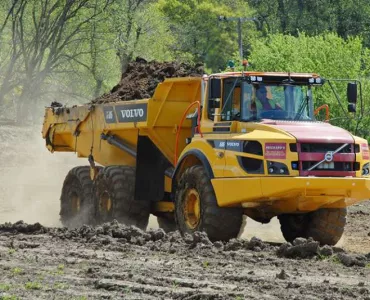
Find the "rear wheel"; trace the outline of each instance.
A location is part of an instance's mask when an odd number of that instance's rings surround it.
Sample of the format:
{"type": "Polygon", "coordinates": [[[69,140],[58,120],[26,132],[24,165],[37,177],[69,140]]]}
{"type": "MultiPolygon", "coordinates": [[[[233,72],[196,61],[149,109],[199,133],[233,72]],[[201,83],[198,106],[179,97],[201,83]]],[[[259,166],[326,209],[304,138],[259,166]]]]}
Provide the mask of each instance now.
{"type": "Polygon", "coordinates": [[[180,179],[175,198],[175,218],[181,234],[190,233],[197,231],[205,231],[211,241],[221,240],[226,241],[232,238],[236,238],[240,232],[243,221],[243,212],[242,208],[223,208],[218,206],[216,197],[211,182],[202,166],[196,165],[185,170],[180,179]]]}
{"type": "Polygon", "coordinates": [[[284,237],[288,242],[292,242],[295,238],[300,237],[307,238],[311,237],[322,245],[334,245],[339,241],[342,236],[346,222],[346,216],[347,212],[346,208],[335,208],[331,209],[322,209],[306,214],[286,214],[278,217],[281,225],[281,230],[284,237]]]}
{"type": "Polygon", "coordinates": [[[134,199],[135,187],[135,169],[128,166],[107,166],[98,175],[94,183],[94,194],[96,203],[95,205],[98,219],[100,223],[113,221],[115,219],[119,222],[128,225],[134,225],[145,230],[148,224],[150,210],[149,201],[138,201],[134,199]]]}
{"type": "Polygon", "coordinates": [[[63,225],[67,227],[79,227],[85,224],[91,224],[94,220],[94,207],[92,189],[92,181],[90,177],[90,166],[79,166],[70,170],[65,179],[63,184],[60,201],[61,201],[60,219],[63,225]]]}

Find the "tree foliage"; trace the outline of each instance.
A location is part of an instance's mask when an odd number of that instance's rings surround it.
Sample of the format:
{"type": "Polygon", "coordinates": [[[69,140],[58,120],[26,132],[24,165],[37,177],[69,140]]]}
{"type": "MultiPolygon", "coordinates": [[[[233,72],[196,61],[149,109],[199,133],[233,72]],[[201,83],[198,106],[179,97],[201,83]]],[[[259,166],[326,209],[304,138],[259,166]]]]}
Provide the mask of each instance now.
{"type": "MultiPolygon", "coordinates": [[[[247,8],[247,4],[242,1],[195,0],[188,0],[184,1],[176,0],[159,0],[158,5],[165,15],[169,22],[172,33],[175,35],[175,40],[171,47],[175,58],[182,60],[194,62],[204,62],[210,70],[215,70],[222,69],[225,63],[238,48],[236,22],[220,22],[218,16],[225,16],[248,17],[251,13],[247,8]]],[[[247,30],[244,30],[244,34],[247,34],[247,30]]]]}

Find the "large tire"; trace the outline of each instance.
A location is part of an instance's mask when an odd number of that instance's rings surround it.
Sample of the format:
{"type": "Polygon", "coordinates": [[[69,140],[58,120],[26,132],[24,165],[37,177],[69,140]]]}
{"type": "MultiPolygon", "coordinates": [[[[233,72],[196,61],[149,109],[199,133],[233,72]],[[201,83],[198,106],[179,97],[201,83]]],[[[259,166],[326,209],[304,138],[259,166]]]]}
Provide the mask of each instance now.
{"type": "Polygon", "coordinates": [[[95,196],[97,216],[99,223],[110,222],[116,219],[117,221],[126,225],[134,225],[145,230],[148,224],[150,211],[150,201],[137,201],[134,199],[135,189],[135,170],[133,167],[125,166],[107,166],[98,175],[94,183],[94,196],[95,196]]]}
{"type": "Polygon", "coordinates": [[[312,237],[314,240],[318,241],[323,245],[335,245],[341,238],[343,234],[346,223],[347,208],[338,208],[336,209],[320,209],[314,212],[310,213],[310,226],[308,227],[307,234],[308,237],[312,237]]]}
{"type": "Polygon", "coordinates": [[[293,242],[295,238],[302,237],[307,238],[306,234],[308,223],[308,214],[284,214],[278,216],[279,221],[281,226],[281,230],[282,234],[286,241],[291,242],[293,242]]]}
{"type": "Polygon", "coordinates": [[[172,217],[162,216],[157,216],[157,221],[160,229],[161,227],[166,233],[176,231],[177,229],[176,221],[175,220],[173,216],[172,217]]]}
{"type": "Polygon", "coordinates": [[[338,209],[334,208],[332,209],[322,209],[306,214],[286,214],[278,217],[281,225],[281,230],[284,237],[288,242],[292,242],[295,238],[300,237],[307,238],[311,237],[322,245],[334,245],[341,239],[346,223],[346,216],[347,212],[346,208],[340,208],[338,209]]]}
{"type": "Polygon", "coordinates": [[[79,166],[70,170],[65,179],[63,184],[60,201],[61,202],[60,219],[63,226],[71,228],[79,227],[85,224],[92,224],[94,220],[94,204],[92,190],[92,181],[90,177],[90,166],[79,166]]]}
{"type": "Polygon", "coordinates": [[[193,233],[197,231],[202,231],[206,233],[211,241],[227,241],[238,236],[243,222],[243,208],[223,208],[218,206],[217,201],[212,184],[203,166],[196,165],[186,169],[180,178],[175,197],[175,219],[179,230],[182,235],[186,233],[193,233]]]}
{"type": "Polygon", "coordinates": [[[245,230],[247,223],[247,217],[248,216],[244,215],[242,217],[242,222],[239,233],[238,232],[237,238],[241,238],[245,230]]]}

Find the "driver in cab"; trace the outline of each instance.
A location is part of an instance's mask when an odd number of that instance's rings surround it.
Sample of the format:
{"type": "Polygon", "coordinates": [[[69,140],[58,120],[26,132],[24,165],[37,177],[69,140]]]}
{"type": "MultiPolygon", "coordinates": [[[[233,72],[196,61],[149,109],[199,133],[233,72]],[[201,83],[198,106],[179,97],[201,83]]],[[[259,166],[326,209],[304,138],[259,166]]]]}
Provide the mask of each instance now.
{"type": "Polygon", "coordinates": [[[282,110],[282,109],[279,104],[274,101],[273,99],[269,99],[267,90],[265,86],[257,86],[256,89],[256,98],[258,99],[255,103],[255,104],[257,111],[259,111],[266,110],[264,111],[273,110],[282,110]]]}

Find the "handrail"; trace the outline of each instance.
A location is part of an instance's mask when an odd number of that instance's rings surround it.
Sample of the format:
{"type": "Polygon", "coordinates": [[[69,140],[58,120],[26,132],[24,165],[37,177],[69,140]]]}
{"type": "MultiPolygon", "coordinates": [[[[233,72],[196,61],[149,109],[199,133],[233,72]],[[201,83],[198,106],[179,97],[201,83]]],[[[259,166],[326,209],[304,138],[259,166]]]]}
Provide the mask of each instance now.
{"type": "Polygon", "coordinates": [[[179,139],[179,134],[181,130],[182,125],[185,119],[186,115],[191,108],[196,104],[198,105],[198,110],[197,123],[198,123],[197,127],[200,135],[203,137],[203,135],[200,128],[200,113],[201,115],[200,106],[200,102],[198,101],[194,101],[196,102],[193,102],[188,106],[183,115],[179,125],[179,129],[177,130],[176,139],[175,150],[174,157],[175,155],[174,162],[174,166],[176,166],[177,162],[178,143],[179,139]]]}
{"type": "Polygon", "coordinates": [[[326,121],[330,120],[329,119],[329,113],[330,115],[329,106],[327,104],[323,104],[325,105],[322,105],[314,110],[314,114],[317,115],[319,111],[325,108],[326,112],[325,122],[326,121]]]}

